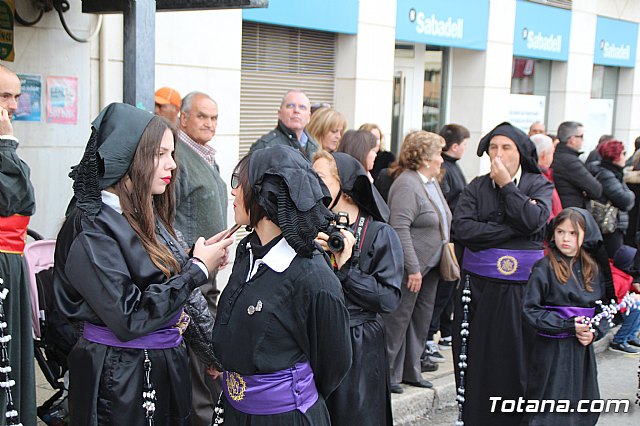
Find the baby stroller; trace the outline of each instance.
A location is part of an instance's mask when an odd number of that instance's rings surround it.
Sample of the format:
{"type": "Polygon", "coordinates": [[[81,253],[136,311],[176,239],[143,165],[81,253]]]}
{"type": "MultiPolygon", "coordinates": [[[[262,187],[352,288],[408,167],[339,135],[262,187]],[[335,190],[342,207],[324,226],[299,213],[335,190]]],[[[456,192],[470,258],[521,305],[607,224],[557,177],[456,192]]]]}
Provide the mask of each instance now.
{"type": "Polygon", "coordinates": [[[53,271],[55,240],[46,240],[38,233],[29,229],[28,234],[34,241],[27,243],[24,253],[29,275],[32,315],[32,322],[34,334],[34,354],[39,367],[47,381],[56,392],[51,398],[38,407],[37,412],[39,418],[47,424],[57,426],[67,424],[67,416],[66,403],[67,391],[64,378],[68,369],[67,356],[78,338],[78,334],[72,325],[59,313],[54,301],[53,290],[53,271]]]}

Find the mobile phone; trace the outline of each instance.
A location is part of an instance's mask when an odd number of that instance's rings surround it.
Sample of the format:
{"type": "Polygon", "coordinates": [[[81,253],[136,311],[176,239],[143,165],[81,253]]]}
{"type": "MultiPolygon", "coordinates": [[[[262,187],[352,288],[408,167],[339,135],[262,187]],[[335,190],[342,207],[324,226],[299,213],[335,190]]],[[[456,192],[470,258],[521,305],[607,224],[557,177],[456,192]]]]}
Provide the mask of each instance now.
{"type": "Polygon", "coordinates": [[[241,228],[242,225],[236,224],[234,224],[227,232],[224,236],[223,239],[225,239],[231,237],[237,230],[241,228]]]}

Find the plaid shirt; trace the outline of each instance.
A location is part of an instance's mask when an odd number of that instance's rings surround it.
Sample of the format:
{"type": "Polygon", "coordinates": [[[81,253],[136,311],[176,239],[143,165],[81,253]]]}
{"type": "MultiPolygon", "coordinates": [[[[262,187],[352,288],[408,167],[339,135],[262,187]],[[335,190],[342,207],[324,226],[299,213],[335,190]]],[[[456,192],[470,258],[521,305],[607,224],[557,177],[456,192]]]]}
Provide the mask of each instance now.
{"type": "Polygon", "coordinates": [[[189,137],[186,133],[179,129],[178,134],[179,139],[181,140],[198,154],[209,164],[214,168],[219,169],[215,159],[216,150],[208,144],[202,145],[196,142],[189,137]]]}

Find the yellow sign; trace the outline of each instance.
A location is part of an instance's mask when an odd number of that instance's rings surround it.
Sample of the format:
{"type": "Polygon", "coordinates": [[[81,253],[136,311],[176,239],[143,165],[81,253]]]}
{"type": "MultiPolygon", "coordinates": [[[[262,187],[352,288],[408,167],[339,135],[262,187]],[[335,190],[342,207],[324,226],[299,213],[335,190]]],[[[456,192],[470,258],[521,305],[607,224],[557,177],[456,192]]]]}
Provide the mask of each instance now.
{"type": "Polygon", "coordinates": [[[14,8],[15,10],[14,0],[0,0],[0,60],[10,61],[13,62],[14,58],[14,8]]]}

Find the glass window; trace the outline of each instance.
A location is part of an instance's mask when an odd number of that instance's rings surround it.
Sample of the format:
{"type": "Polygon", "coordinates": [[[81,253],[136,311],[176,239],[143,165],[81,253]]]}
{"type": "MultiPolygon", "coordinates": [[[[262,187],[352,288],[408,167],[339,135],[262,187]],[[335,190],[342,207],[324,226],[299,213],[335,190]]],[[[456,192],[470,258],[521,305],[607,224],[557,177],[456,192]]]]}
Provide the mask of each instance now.
{"type": "Polygon", "coordinates": [[[615,100],[617,92],[619,72],[619,67],[613,67],[598,65],[594,65],[593,70],[591,98],[598,99],[613,99],[615,100]]]}
{"type": "Polygon", "coordinates": [[[550,85],[551,61],[538,59],[513,57],[512,67],[511,94],[519,94],[549,96],[550,85]]]}
{"type": "Polygon", "coordinates": [[[423,98],[422,129],[428,131],[437,133],[442,126],[443,118],[443,99],[442,95],[443,81],[443,50],[427,50],[426,55],[424,74],[423,98]]]}

